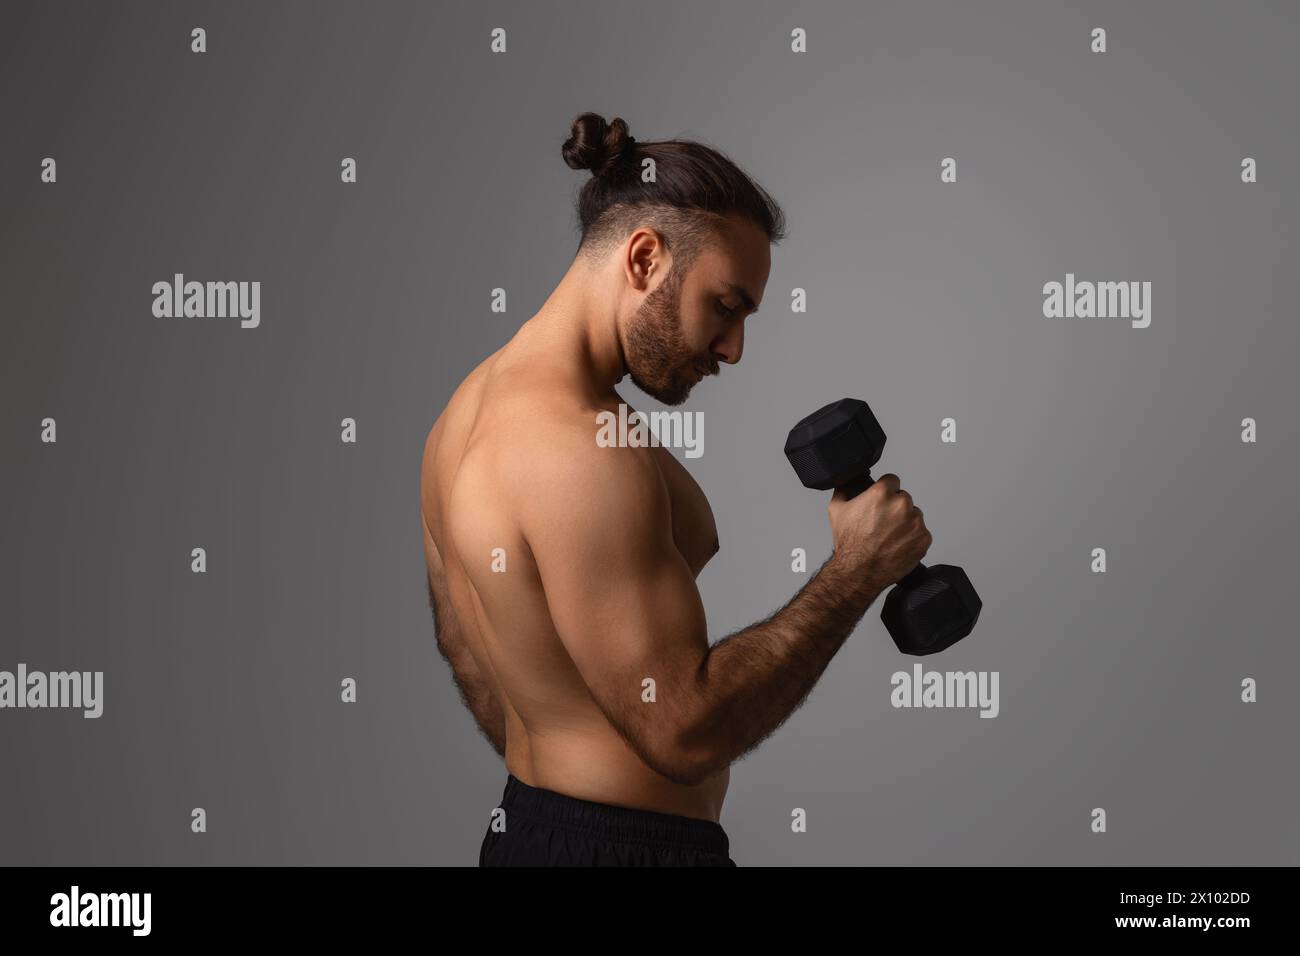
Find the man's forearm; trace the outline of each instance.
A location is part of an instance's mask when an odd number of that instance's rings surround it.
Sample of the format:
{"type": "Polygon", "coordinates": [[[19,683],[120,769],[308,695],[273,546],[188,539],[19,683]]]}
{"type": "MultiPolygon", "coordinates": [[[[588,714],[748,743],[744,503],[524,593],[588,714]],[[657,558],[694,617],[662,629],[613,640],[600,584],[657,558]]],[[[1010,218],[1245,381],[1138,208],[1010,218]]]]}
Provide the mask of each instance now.
{"type": "Polygon", "coordinates": [[[506,739],[504,711],[493,690],[482,677],[474,660],[467,647],[455,616],[451,613],[449,599],[445,592],[436,595],[431,582],[429,588],[430,607],[433,613],[436,643],[441,654],[451,667],[453,679],[463,703],[471,713],[481,731],[500,756],[505,756],[506,739]]]}
{"type": "Polygon", "coordinates": [[[833,554],[810,581],[781,609],[766,620],[750,626],[718,642],[707,652],[698,674],[690,731],[683,742],[712,769],[721,769],[751,749],[781,725],[805,699],[837,651],[884,588],[860,568],[833,554]]]}
{"type": "Polygon", "coordinates": [[[474,718],[480,730],[499,755],[505,757],[506,740],[504,712],[494,693],[478,675],[472,660],[463,646],[457,650],[446,646],[440,637],[437,643],[440,651],[449,664],[462,701],[474,718]]]}

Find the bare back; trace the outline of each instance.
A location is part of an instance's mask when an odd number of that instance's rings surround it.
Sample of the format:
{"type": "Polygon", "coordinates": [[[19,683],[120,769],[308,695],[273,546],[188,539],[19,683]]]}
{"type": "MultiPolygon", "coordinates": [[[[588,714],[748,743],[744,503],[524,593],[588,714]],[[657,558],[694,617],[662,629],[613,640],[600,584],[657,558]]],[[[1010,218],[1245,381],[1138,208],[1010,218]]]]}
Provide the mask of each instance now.
{"type": "MultiPolygon", "coordinates": [[[[526,326],[512,342],[480,364],[461,384],[428,435],[422,460],[421,495],[425,547],[432,594],[446,596],[438,616],[455,618],[473,668],[504,711],[506,767],[521,781],[581,799],[714,820],[719,817],[729,775],[726,769],[697,784],[676,783],[654,771],[636,754],[599,707],[554,625],[555,616],[519,517],[522,507],[545,505],[545,497],[566,494],[564,487],[541,487],[530,481],[530,458],[546,451],[549,438],[586,429],[595,455],[596,412],[617,409],[618,395],[592,395],[578,377],[539,359],[540,343],[530,341],[526,326]]],[[[654,447],[638,451],[652,458],[670,506],[672,541],[695,575],[718,548],[714,519],[704,495],[679,462],[665,449],[654,447]]],[[[583,567],[581,572],[598,581],[602,569],[583,567]]],[[[582,562],[581,553],[557,558],[582,562]]],[[[619,527],[608,527],[610,536],[622,533],[619,527]]]]}

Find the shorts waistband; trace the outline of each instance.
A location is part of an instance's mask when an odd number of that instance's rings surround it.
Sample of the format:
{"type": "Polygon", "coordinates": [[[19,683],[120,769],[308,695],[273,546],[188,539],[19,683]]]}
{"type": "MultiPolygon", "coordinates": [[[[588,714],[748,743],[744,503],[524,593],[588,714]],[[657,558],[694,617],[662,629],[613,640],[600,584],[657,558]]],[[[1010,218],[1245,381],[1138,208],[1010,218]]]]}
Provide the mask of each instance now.
{"type": "Polygon", "coordinates": [[[729,839],[719,823],[711,821],[638,809],[614,806],[575,798],[553,791],[528,785],[509,774],[500,807],[505,810],[507,822],[513,818],[580,831],[591,836],[617,842],[636,842],[661,844],[727,855],[729,851],[729,839]]]}

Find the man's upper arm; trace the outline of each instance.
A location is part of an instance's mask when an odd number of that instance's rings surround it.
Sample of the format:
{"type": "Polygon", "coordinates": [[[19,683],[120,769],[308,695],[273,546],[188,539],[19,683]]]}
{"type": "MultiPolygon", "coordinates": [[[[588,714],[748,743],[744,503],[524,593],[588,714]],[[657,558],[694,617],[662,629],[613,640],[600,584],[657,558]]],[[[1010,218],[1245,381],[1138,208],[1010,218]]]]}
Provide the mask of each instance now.
{"type": "Polygon", "coordinates": [[[446,571],[440,554],[429,530],[428,525],[422,514],[422,528],[430,606],[433,616],[435,628],[435,635],[440,642],[453,639],[459,642],[459,634],[451,634],[456,625],[449,606],[447,594],[446,571]]]}
{"type": "Polygon", "coordinates": [[[590,435],[573,434],[546,449],[539,448],[521,512],[521,525],[538,569],[554,627],[596,701],[613,724],[653,766],[655,754],[675,746],[690,719],[694,685],[708,648],[705,614],[691,570],[673,542],[669,494],[649,448],[599,447],[594,442],[594,426],[590,435]],[[644,679],[655,680],[655,703],[642,701],[644,679]]]}

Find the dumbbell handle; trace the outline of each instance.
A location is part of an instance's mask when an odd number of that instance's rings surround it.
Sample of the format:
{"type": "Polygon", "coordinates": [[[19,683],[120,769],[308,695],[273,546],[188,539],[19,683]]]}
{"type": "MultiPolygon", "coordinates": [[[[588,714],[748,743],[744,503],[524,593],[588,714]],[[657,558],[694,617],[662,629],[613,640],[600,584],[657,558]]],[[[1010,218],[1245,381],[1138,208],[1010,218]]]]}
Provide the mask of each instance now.
{"type": "MultiPolygon", "coordinates": [[[[875,483],[875,479],[868,474],[853,480],[840,487],[847,499],[852,499],[875,483]]],[[[919,562],[916,567],[896,583],[906,588],[915,588],[927,580],[927,567],[919,562]]]]}

